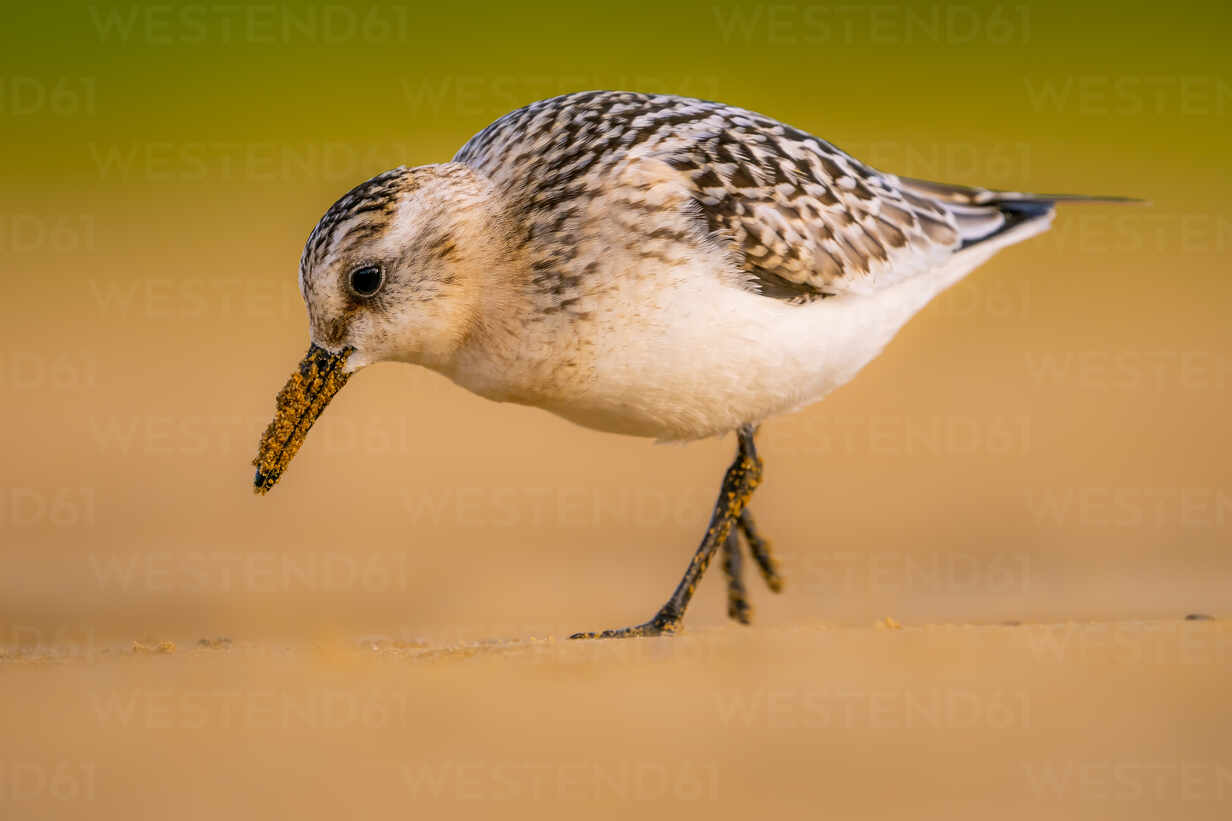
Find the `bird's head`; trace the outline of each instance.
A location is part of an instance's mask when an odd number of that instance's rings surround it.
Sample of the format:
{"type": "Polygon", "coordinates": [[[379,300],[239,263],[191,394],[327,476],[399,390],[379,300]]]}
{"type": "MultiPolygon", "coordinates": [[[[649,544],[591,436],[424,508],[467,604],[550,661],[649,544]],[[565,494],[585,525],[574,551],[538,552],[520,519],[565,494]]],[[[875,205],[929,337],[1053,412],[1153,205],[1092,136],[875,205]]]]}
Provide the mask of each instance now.
{"type": "Polygon", "coordinates": [[[329,208],[308,238],[300,263],[299,283],[309,316],[311,347],[277,398],[276,414],[262,438],[256,459],[255,491],[265,493],[276,483],[324,407],[356,370],[377,361],[407,361],[444,371],[474,328],[486,277],[501,261],[499,221],[488,181],[466,166],[452,163],[390,170],[352,189],[329,208]]]}

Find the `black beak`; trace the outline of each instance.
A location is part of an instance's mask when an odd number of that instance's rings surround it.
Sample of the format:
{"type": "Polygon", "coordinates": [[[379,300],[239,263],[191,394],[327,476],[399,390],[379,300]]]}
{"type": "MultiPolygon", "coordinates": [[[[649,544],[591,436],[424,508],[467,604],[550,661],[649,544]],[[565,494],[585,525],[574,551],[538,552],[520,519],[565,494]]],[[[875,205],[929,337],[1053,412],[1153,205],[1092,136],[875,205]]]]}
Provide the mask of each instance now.
{"type": "Polygon", "coordinates": [[[274,486],[302,444],[309,430],[329,402],[350,377],[343,367],[353,348],[345,348],[337,353],[331,353],[313,344],[296,370],[277,396],[275,416],[262,436],[257,454],[253,461],[255,467],[254,490],[257,494],[265,494],[274,486]]]}

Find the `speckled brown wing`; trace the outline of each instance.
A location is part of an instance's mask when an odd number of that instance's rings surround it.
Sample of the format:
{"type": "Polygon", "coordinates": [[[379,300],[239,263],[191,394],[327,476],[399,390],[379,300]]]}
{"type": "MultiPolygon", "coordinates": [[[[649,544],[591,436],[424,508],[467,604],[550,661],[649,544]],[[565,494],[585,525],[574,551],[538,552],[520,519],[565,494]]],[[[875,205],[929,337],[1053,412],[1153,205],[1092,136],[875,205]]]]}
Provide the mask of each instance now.
{"type": "Polygon", "coordinates": [[[875,171],[823,141],[784,125],[745,114],[731,116],[728,127],[670,155],[666,160],[690,180],[700,217],[713,234],[730,244],[742,267],[756,278],[765,294],[784,298],[845,293],[869,293],[932,267],[961,247],[964,233],[953,211],[933,197],[902,185],[895,177],[875,171]]]}
{"type": "Polygon", "coordinates": [[[514,207],[522,245],[529,250],[537,281],[558,305],[568,305],[585,286],[586,270],[602,270],[602,261],[586,260],[579,229],[586,206],[613,190],[621,174],[643,159],[665,163],[682,176],[688,210],[699,231],[675,231],[645,204],[653,199],[648,183],[619,198],[621,209],[642,211],[627,223],[641,222],[647,240],[664,235],[686,243],[690,234],[706,235],[730,248],[738,267],[748,273],[750,286],[771,297],[792,298],[871,292],[930,269],[969,244],[994,235],[1008,222],[1002,196],[1028,197],[896,178],[868,167],[826,141],[759,114],[718,103],[664,95],[593,90],[540,101],[502,117],[469,140],[454,158],[486,174],[514,207]]]}

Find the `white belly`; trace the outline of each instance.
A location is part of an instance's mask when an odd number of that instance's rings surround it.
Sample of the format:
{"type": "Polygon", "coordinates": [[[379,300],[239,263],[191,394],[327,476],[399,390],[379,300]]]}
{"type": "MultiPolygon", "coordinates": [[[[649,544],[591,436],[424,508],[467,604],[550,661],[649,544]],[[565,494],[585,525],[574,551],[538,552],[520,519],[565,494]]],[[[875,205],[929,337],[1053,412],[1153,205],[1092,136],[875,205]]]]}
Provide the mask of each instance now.
{"type": "Polygon", "coordinates": [[[667,440],[687,440],[720,434],[814,402],[845,383],[882,351],[900,328],[939,292],[960,279],[1011,240],[977,247],[953,256],[944,265],[866,295],[842,294],[800,306],[757,294],[724,282],[712,272],[683,270],[633,277],[608,289],[587,306],[591,318],[569,327],[573,337],[547,346],[558,359],[571,359],[576,365],[548,380],[519,372],[516,362],[506,364],[504,372],[477,379],[456,379],[465,386],[491,398],[538,406],[588,428],[667,440]]]}
{"type": "Polygon", "coordinates": [[[593,360],[593,376],[585,392],[537,403],[577,423],[597,429],[669,440],[702,438],[812,403],[846,382],[879,353],[903,324],[932,296],[919,287],[894,287],[875,296],[837,296],[805,305],[793,305],[711,281],[707,293],[677,293],[678,299],[660,301],[662,320],[649,334],[644,323],[636,334],[611,326],[593,360]]]}

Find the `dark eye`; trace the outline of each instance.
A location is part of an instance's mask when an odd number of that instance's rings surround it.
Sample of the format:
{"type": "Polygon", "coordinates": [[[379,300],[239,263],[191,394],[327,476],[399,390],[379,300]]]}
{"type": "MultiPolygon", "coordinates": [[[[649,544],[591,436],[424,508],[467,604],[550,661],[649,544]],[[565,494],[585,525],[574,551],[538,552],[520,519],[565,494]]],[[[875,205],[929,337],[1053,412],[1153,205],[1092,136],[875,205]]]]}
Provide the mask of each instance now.
{"type": "Polygon", "coordinates": [[[350,273],[350,287],[356,294],[362,297],[371,297],[378,291],[383,283],[383,275],[381,267],[371,265],[358,268],[350,273]]]}

